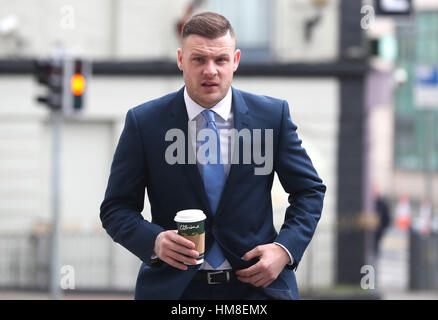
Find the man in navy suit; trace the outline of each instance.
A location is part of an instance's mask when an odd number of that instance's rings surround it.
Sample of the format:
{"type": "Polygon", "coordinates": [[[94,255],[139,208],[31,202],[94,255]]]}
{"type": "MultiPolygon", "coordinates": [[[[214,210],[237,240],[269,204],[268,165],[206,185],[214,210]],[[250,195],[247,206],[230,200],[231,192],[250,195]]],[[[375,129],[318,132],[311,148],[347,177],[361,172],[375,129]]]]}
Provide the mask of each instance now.
{"type": "Polygon", "coordinates": [[[111,237],[139,258],[142,262],[138,275],[135,293],[135,299],[298,299],[298,289],[294,273],[313,235],[321,214],[326,189],[313,166],[296,133],[297,126],[291,121],[287,101],[252,94],[235,89],[230,85],[240,60],[240,51],[235,49],[235,37],[233,29],[226,17],[210,12],[204,12],[192,17],[183,27],[181,47],[178,51],[178,67],[183,73],[185,86],[178,91],[130,109],[114,156],[107,188],[100,215],[103,226],[111,237]],[[205,262],[199,265],[195,260],[199,254],[195,249],[194,243],[177,234],[174,219],[177,212],[186,209],[201,209],[207,217],[205,224],[205,262]],[[284,189],[289,195],[289,206],[286,210],[284,223],[278,233],[274,228],[271,193],[275,171],[284,189]],[[141,215],[147,190],[152,219],[148,221],[141,215]]]}

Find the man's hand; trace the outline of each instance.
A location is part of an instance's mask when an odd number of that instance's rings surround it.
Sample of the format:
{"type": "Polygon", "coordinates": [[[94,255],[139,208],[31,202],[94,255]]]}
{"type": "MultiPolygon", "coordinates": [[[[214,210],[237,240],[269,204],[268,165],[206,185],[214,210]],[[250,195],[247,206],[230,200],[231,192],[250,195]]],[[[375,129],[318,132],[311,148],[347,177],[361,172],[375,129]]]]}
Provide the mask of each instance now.
{"type": "Polygon", "coordinates": [[[267,244],[258,246],[244,255],[241,259],[250,260],[257,257],[260,258],[258,262],[249,268],[240,270],[236,272],[239,280],[246,283],[249,283],[257,287],[265,287],[272,283],[276,279],[287,263],[290,263],[290,258],[285,249],[276,244],[267,244]]]}
{"type": "Polygon", "coordinates": [[[163,261],[167,263],[172,266],[181,270],[187,270],[188,267],[183,263],[194,265],[196,264],[196,260],[192,258],[197,258],[200,254],[195,250],[195,244],[191,241],[177,234],[177,230],[171,230],[167,231],[164,231],[158,234],[155,241],[154,250],[155,254],[163,261]]]}

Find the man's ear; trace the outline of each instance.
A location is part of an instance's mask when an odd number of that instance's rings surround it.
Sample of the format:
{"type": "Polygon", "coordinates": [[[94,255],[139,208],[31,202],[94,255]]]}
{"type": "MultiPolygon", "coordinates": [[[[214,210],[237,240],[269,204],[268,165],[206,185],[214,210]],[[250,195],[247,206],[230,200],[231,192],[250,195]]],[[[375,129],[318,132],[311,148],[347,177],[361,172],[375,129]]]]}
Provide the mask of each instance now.
{"type": "Polygon", "coordinates": [[[177,50],[177,62],[178,68],[182,71],[183,71],[182,62],[182,50],[183,49],[179,48],[177,50]]]}
{"type": "Polygon", "coordinates": [[[233,69],[234,73],[237,69],[240,61],[241,51],[238,49],[237,49],[234,54],[234,58],[233,60],[234,66],[234,71],[233,69]]]}

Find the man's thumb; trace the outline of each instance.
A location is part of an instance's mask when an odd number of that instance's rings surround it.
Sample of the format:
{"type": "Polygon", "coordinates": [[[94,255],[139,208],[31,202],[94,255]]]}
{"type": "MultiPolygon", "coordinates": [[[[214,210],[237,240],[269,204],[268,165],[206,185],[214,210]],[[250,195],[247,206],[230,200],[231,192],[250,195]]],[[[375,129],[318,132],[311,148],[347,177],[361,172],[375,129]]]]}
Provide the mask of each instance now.
{"type": "Polygon", "coordinates": [[[242,259],[247,261],[260,256],[262,253],[259,247],[257,247],[249,251],[243,256],[242,255],[242,259]]]}

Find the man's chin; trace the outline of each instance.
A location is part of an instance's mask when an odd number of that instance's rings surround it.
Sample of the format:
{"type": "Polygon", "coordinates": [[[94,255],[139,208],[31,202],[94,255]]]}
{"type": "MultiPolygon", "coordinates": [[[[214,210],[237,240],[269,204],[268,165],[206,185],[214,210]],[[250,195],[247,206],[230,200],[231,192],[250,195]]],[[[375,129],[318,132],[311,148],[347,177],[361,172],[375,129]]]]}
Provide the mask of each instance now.
{"type": "Polygon", "coordinates": [[[202,106],[206,108],[210,108],[216,105],[221,99],[219,95],[215,94],[216,95],[211,95],[203,96],[199,103],[202,106]]]}

